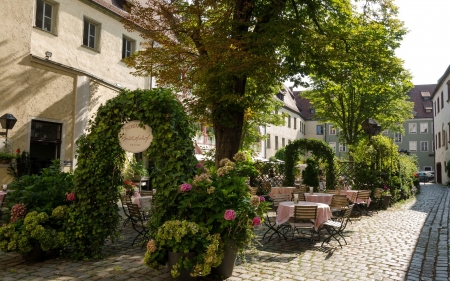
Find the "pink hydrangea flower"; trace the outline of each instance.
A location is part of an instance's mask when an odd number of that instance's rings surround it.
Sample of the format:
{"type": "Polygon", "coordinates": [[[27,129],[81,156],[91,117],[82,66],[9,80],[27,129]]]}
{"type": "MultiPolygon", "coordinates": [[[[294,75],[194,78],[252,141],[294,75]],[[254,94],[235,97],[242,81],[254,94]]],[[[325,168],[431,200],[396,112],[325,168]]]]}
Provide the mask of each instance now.
{"type": "Polygon", "coordinates": [[[74,201],[75,199],[75,192],[70,192],[72,193],[68,193],[66,196],[66,199],[69,201],[74,201]]]}
{"type": "Polygon", "coordinates": [[[253,220],[253,225],[255,226],[259,226],[261,223],[261,218],[259,217],[254,217],[253,220]]]}
{"type": "Polygon", "coordinates": [[[236,212],[234,210],[230,209],[228,210],[226,210],[224,214],[224,218],[227,220],[234,220],[236,217],[236,212]]]}
{"type": "Polygon", "coordinates": [[[264,202],[265,201],[265,197],[264,196],[260,196],[260,202],[264,202]]]}
{"type": "Polygon", "coordinates": [[[190,184],[186,183],[182,184],[181,183],[180,189],[182,192],[186,192],[191,190],[192,188],[192,186],[190,184]]]}

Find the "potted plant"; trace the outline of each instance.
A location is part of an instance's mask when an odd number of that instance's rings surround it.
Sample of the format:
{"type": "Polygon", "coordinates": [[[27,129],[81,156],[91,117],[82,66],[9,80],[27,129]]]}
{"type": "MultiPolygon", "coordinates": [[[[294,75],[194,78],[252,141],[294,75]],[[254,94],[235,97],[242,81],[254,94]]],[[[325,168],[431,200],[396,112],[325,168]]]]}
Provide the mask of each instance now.
{"type": "Polygon", "coordinates": [[[206,227],[200,226],[194,222],[189,222],[185,220],[174,220],[172,221],[167,221],[159,228],[155,237],[148,242],[147,247],[147,251],[144,258],[144,263],[153,268],[157,268],[161,265],[168,263],[171,276],[176,280],[191,280],[200,275],[204,276],[210,274],[211,267],[219,265],[223,255],[219,247],[220,239],[220,234],[211,234],[206,227]]]}
{"type": "Polygon", "coordinates": [[[16,155],[11,153],[5,152],[0,151],[0,164],[10,164],[12,160],[16,158],[16,155]]]}
{"type": "Polygon", "coordinates": [[[384,187],[383,185],[383,191],[381,193],[381,203],[384,209],[387,209],[390,205],[390,201],[392,196],[390,192],[390,188],[385,185],[384,187]]]}

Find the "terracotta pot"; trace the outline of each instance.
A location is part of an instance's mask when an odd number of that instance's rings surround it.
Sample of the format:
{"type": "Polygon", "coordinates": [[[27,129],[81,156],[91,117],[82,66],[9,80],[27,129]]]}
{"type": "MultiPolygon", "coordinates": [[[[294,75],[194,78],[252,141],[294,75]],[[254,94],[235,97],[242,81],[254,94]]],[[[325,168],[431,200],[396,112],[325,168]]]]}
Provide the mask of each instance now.
{"type": "Polygon", "coordinates": [[[385,195],[381,196],[381,203],[383,208],[386,209],[391,206],[390,205],[391,195],[385,195]]]}
{"type": "Polygon", "coordinates": [[[211,273],[214,275],[224,277],[222,278],[227,278],[231,277],[234,269],[235,263],[237,256],[238,250],[234,242],[230,241],[226,246],[224,250],[224,257],[221,264],[217,267],[211,269],[211,273]]]}
{"type": "Polygon", "coordinates": [[[24,255],[23,256],[24,260],[28,262],[40,262],[44,260],[45,260],[45,258],[46,252],[43,250],[42,249],[39,242],[35,242],[33,245],[33,249],[28,253],[24,255]]]}
{"type": "MultiPolygon", "coordinates": [[[[178,253],[169,251],[168,254],[168,261],[169,273],[172,268],[184,254],[182,253],[178,253]]],[[[178,281],[193,281],[197,279],[197,277],[194,277],[190,276],[190,271],[184,268],[180,270],[180,275],[176,278],[171,277],[173,280],[178,281]]],[[[196,254],[195,252],[191,252],[186,255],[190,258],[193,258],[196,254]]]]}

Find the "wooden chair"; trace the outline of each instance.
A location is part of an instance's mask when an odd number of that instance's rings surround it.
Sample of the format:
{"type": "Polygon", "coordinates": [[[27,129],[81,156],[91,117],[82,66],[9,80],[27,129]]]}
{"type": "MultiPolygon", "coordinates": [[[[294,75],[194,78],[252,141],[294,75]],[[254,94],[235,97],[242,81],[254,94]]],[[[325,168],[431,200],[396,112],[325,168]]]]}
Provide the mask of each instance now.
{"type": "Polygon", "coordinates": [[[306,201],[305,199],[304,192],[300,191],[302,190],[294,189],[292,192],[292,202],[294,199],[294,194],[298,194],[298,197],[299,201],[306,201]]]}
{"type": "Polygon", "coordinates": [[[124,226],[128,223],[130,222],[130,218],[128,209],[127,204],[132,204],[132,202],[131,197],[125,194],[122,194],[120,197],[120,198],[122,209],[126,217],[124,220],[123,225],[124,226]]]}
{"type": "Polygon", "coordinates": [[[261,184],[261,190],[262,194],[267,195],[265,194],[270,194],[272,186],[271,185],[269,182],[265,182],[261,184]]]}
{"type": "Polygon", "coordinates": [[[132,247],[140,236],[144,239],[143,243],[141,247],[142,248],[148,242],[150,238],[148,235],[149,230],[146,226],[145,220],[142,215],[141,211],[137,205],[133,204],[127,203],[128,213],[129,211],[129,217],[132,224],[133,229],[138,233],[136,237],[134,239],[132,243],[132,247]]]}
{"type": "MultiPolygon", "coordinates": [[[[300,236],[305,233],[301,232],[307,230],[305,231],[309,232],[311,242],[314,243],[315,233],[320,234],[317,232],[315,232],[314,226],[314,222],[317,217],[317,206],[297,206],[296,204],[294,211],[294,216],[292,222],[290,222],[290,229],[292,232],[291,243],[293,240],[296,232],[300,236]]],[[[303,238],[308,238],[304,236],[303,238]]]]}
{"type": "Polygon", "coordinates": [[[140,193],[141,196],[151,196],[153,195],[153,191],[149,190],[141,190],[140,193]]]}
{"type": "Polygon", "coordinates": [[[342,249],[342,245],[340,242],[341,237],[344,241],[347,246],[347,243],[343,234],[346,227],[346,226],[350,220],[350,217],[354,206],[352,203],[345,211],[343,216],[337,220],[330,220],[326,221],[323,225],[330,236],[323,240],[321,247],[325,243],[330,244],[328,243],[332,240],[330,239],[335,239],[339,244],[342,249]]]}
{"type": "Polygon", "coordinates": [[[257,187],[252,187],[248,188],[250,189],[250,194],[253,195],[257,195],[257,191],[258,191],[257,187]]]}
{"type": "Polygon", "coordinates": [[[357,193],[356,199],[355,200],[354,205],[358,212],[362,215],[363,213],[370,216],[369,211],[368,213],[368,208],[371,192],[370,190],[359,190],[357,193]]]}
{"type": "Polygon", "coordinates": [[[328,190],[327,188],[326,192],[327,194],[331,194],[338,195],[340,194],[340,190],[332,189],[328,190]]]}
{"type": "Polygon", "coordinates": [[[285,236],[281,231],[281,229],[285,226],[280,226],[276,225],[276,221],[273,219],[275,218],[279,203],[287,201],[289,201],[289,194],[275,194],[272,199],[271,214],[275,213],[275,217],[271,216],[269,216],[269,211],[266,215],[266,219],[264,220],[264,224],[269,228],[264,234],[262,239],[264,240],[266,235],[270,232],[274,232],[269,236],[269,242],[273,236],[276,235],[280,238],[281,237],[282,237],[287,241],[286,237],[285,236]]]}

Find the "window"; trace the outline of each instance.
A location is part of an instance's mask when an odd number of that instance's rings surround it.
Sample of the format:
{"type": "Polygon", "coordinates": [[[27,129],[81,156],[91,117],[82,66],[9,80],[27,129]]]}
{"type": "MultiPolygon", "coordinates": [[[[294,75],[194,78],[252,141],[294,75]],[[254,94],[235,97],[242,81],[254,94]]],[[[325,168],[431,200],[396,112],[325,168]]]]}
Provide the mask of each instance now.
{"type": "Polygon", "coordinates": [[[336,150],[336,142],[330,142],[329,145],[335,153],[336,150]]]}
{"type": "Polygon", "coordinates": [[[289,114],[288,119],[288,127],[291,128],[291,117],[289,114]]]}
{"type": "Polygon", "coordinates": [[[297,129],[297,121],[295,117],[294,118],[294,129],[297,129]]]}
{"type": "Polygon", "coordinates": [[[428,151],[428,141],[422,141],[420,142],[421,150],[422,151],[428,151]]]}
{"type": "Polygon", "coordinates": [[[344,152],[347,151],[346,145],[343,143],[339,143],[339,150],[340,152],[344,152]]]}
{"type": "Polygon", "coordinates": [[[434,115],[435,117],[437,113],[436,106],[436,100],[434,103],[434,115]]]}
{"type": "Polygon", "coordinates": [[[99,48],[99,42],[100,24],[94,22],[85,18],[84,21],[83,41],[83,45],[93,49],[98,50],[99,48]]]}
{"type": "Polygon", "coordinates": [[[282,147],[285,147],[285,138],[282,138],[282,147]]]}
{"type": "Polygon", "coordinates": [[[433,152],[434,152],[434,144],[435,142],[433,140],[431,147],[433,152]]]}
{"type": "Polygon", "coordinates": [[[441,134],[439,131],[438,136],[438,147],[441,147],[441,134]]]}
{"type": "Polygon", "coordinates": [[[402,142],[402,134],[397,132],[395,133],[394,134],[394,141],[397,142],[402,142]]]}
{"type": "Polygon", "coordinates": [[[437,105],[436,103],[437,109],[437,113],[441,112],[440,111],[440,106],[439,108],[440,101],[438,96],[437,101],[437,105]]]}
{"type": "Polygon", "coordinates": [[[275,150],[278,150],[278,136],[275,136],[275,150]]]}
{"type": "Polygon", "coordinates": [[[271,148],[271,147],[270,136],[271,138],[270,134],[267,134],[266,144],[267,148],[271,148]]]}
{"type": "Polygon", "coordinates": [[[131,39],[124,36],[123,37],[123,42],[122,55],[122,59],[126,58],[131,56],[134,51],[135,47],[135,41],[131,39]]]}
{"type": "Polygon", "coordinates": [[[36,13],[35,26],[45,31],[46,31],[50,32],[54,34],[57,5],[53,3],[47,1],[41,0],[37,0],[36,5],[36,13]]]}
{"type": "Polygon", "coordinates": [[[324,125],[317,125],[317,135],[323,135],[324,133],[324,125]]]}
{"type": "Polygon", "coordinates": [[[279,100],[284,101],[284,95],[280,93],[279,93],[276,95],[279,100]]]}
{"type": "Polygon", "coordinates": [[[414,134],[417,133],[417,129],[416,125],[418,124],[414,123],[410,123],[409,126],[409,132],[410,134],[414,134]]]}
{"type": "Polygon", "coordinates": [[[420,133],[425,134],[423,133],[428,133],[428,123],[420,123],[420,133]]]}
{"type": "Polygon", "coordinates": [[[336,135],[336,128],[332,125],[330,125],[329,128],[329,134],[332,135],[336,135]]]}
{"type": "Polygon", "coordinates": [[[310,109],[310,113],[313,114],[315,114],[315,109],[310,109]]]}
{"type": "Polygon", "coordinates": [[[409,141],[409,151],[417,151],[417,141],[409,141]]]}
{"type": "Polygon", "coordinates": [[[443,90],[441,93],[441,110],[444,106],[444,99],[443,90]]]}

